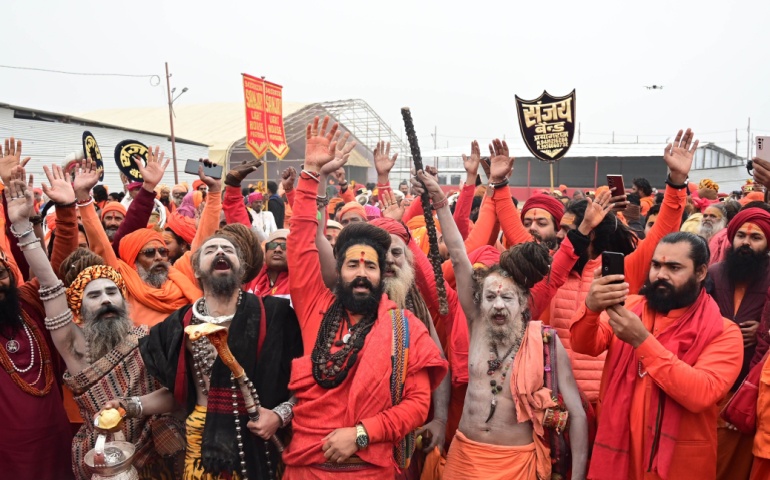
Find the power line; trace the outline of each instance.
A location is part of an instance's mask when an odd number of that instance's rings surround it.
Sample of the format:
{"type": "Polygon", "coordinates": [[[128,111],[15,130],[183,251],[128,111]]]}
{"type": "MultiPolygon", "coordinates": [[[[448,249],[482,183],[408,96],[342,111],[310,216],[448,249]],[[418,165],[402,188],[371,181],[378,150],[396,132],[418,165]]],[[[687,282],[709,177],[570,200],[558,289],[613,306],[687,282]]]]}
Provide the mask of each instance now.
{"type": "Polygon", "coordinates": [[[144,78],[149,78],[151,86],[157,86],[160,82],[160,76],[152,74],[134,74],[112,73],[73,72],[32,67],[25,67],[5,65],[0,65],[1,68],[20,70],[37,71],[62,74],[84,76],[104,76],[121,77],[144,78]]]}

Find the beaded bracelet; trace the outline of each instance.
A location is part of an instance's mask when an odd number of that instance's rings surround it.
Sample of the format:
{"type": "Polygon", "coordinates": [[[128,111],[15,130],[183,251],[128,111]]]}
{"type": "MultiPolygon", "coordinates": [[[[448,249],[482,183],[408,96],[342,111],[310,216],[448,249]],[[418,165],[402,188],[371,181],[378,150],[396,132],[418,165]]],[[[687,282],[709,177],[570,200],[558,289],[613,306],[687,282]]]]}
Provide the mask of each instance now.
{"type": "Polygon", "coordinates": [[[68,309],[56,316],[51,318],[47,317],[45,318],[44,323],[47,330],[51,331],[56,330],[65,326],[71,322],[74,318],[71,310],[68,309]]]}
{"type": "Polygon", "coordinates": [[[34,215],[29,217],[29,220],[32,224],[34,226],[43,224],[43,219],[41,215],[34,215]]]}
{"type": "Polygon", "coordinates": [[[62,288],[62,289],[56,291],[52,293],[45,296],[41,295],[40,297],[41,301],[45,302],[50,301],[62,295],[66,292],[66,289],[62,288]]]}
{"type": "Polygon", "coordinates": [[[64,281],[58,280],[59,281],[52,285],[39,288],[39,294],[42,295],[47,295],[56,291],[63,288],[64,287],[63,282],[64,281]]]}
{"type": "Polygon", "coordinates": [[[448,205],[448,199],[445,195],[444,198],[438,202],[434,202],[431,207],[435,210],[445,207],[448,205]]]}
{"type": "Polygon", "coordinates": [[[25,246],[31,245],[37,242],[39,242],[39,240],[36,236],[35,238],[26,242],[17,244],[18,247],[23,250],[25,246]]]}
{"type": "Polygon", "coordinates": [[[35,241],[24,245],[25,246],[20,246],[20,251],[24,252],[40,248],[42,248],[41,243],[37,238],[35,241]]]}
{"type": "Polygon", "coordinates": [[[308,177],[320,183],[320,173],[316,173],[308,171],[303,169],[301,173],[301,174],[305,174],[308,177]]]}
{"type": "Polygon", "coordinates": [[[328,196],[324,195],[325,196],[316,196],[316,201],[318,208],[323,208],[329,205],[329,200],[328,196]]]}
{"type": "Polygon", "coordinates": [[[94,200],[93,196],[89,196],[89,200],[88,200],[85,202],[77,202],[76,200],[75,205],[79,208],[81,208],[89,205],[93,203],[95,201],[94,200]]]}
{"type": "Polygon", "coordinates": [[[31,223],[30,222],[28,229],[21,233],[18,233],[15,229],[13,223],[9,228],[11,232],[15,238],[19,239],[31,233],[33,233],[33,227],[31,223]]]}

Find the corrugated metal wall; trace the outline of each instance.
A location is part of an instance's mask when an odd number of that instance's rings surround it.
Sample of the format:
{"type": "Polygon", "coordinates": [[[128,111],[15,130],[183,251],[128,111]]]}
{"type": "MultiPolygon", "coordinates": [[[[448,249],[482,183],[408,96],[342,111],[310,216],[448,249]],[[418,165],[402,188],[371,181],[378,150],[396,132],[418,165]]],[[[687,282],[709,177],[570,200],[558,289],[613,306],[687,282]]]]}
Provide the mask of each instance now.
{"type": "MultiPolygon", "coordinates": [[[[34,174],[36,186],[47,180],[43,171],[43,165],[57,164],[61,165],[65,157],[75,151],[82,151],[82,132],[88,129],[97,140],[104,159],[105,173],[103,184],[107,185],[110,192],[123,190],[118,169],[114,160],[114,150],[116,145],[123,140],[129,139],[138,140],[149,147],[157,145],[171,158],[171,141],[163,135],[144,134],[126,131],[118,128],[92,127],[62,123],[14,118],[14,110],[0,107],[0,142],[12,136],[23,142],[23,156],[32,158],[27,167],[28,173],[34,174]]],[[[186,160],[204,158],[208,156],[208,147],[188,144],[176,141],[179,181],[187,181],[190,186],[197,177],[183,173],[186,160]]],[[[170,186],[174,185],[173,165],[169,164],[162,182],[170,186]]]]}

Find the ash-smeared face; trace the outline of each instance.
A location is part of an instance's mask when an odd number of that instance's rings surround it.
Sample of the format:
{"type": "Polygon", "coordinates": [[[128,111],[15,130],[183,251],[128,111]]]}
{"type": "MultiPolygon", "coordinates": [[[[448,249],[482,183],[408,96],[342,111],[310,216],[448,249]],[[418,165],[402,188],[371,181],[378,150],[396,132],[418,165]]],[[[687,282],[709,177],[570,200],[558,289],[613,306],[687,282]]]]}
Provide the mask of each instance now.
{"type": "Polygon", "coordinates": [[[515,284],[511,278],[504,277],[497,273],[493,273],[486,277],[483,284],[480,307],[481,318],[487,325],[489,336],[494,340],[503,341],[511,339],[515,330],[514,324],[519,321],[526,304],[526,297],[520,288],[515,284]]]}

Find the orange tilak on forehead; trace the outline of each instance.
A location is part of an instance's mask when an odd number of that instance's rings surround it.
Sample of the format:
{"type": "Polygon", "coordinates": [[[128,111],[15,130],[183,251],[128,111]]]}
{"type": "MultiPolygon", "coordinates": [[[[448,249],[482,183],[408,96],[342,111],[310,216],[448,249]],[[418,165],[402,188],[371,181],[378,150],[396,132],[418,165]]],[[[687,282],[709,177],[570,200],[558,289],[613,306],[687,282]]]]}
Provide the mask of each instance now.
{"type": "Polygon", "coordinates": [[[353,245],[346,250],[345,257],[345,262],[348,262],[352,260],[356,260],[362,263],[371,262],[379,265],[379,258],[376,251],[371,246],[365,245],[353,245]]]}
{"type": "Polygon", "coordinates": [[[573,226],[575,222],[576,218],[576,217],[573,213],[565,212],[563,216],[561,221],[561,225],[568,226],[573,226]]]}
{"type": "Polygon", "coordinates": [[[536,220],[542,218],[550,220],[551,216],[550,213],[543,209],[537,208],[532,208],[526,212],[524,218],[529,219],[536,220]]]}
{"type": "Polygon", "coordinates": [[[739,228],[739,232],[743,232],[744,234],[748,236],[756,233],[762,236],[762,238],[765,238],[765,234],[759,226],[755,224],[750,222],[746,222],[739,228]]]}

